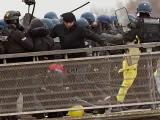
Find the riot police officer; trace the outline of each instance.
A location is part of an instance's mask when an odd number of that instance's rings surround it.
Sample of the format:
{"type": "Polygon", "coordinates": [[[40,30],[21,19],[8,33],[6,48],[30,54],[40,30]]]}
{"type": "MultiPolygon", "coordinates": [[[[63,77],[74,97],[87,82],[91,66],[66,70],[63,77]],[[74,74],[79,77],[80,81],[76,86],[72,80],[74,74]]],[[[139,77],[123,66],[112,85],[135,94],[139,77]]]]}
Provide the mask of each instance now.
{"type": "MultiPolygon", "coordinates": [[[[33,51],[33,44],[32,39],[28,38],[30,37],[25,36],[25,34],[23,32],[24,28],[21,24],[20,26],[19,19],[20,15],[21,15],[19,11],[15,11],[11,10],[12,11],[7,11],[4,16],[4,20],[5,22],[8,26],[8,38],[6,42],[5,43],[5,53],[7,54],[20,53],[29,52],[33,51]]],[[[11,62],[16,61],[14,62],[22,61],[26,61],[26,58],[22,58],[18,59],[18,58],[14,60],[11,62]]]]}
{"type": "Polygon", "coordinates": [[[95,18],[94,14],[90,12],[86,12],[84,13],[79,17],[82,18],[83,18],[87,20],[90,26],[93,22],[95,22],[96,19],[95,18]]]}
{"type": "MultiPolygon", "coordinates": [[[[123,36],[119,33],[118,32],[113,30],[112,27],[112,22],[110,16],[106,15],[101,15],[99,16],[98,16],[97,20],[99,28],[100,28],[100,34],[104,40],[105,41],[110,45],[123,45],[124,43],[123,36]]],[[[116,50],[118,51],[110,51],[110,54],[122,54],[122,51],[120,50],[116,50]]]]}
{"type": "Polygon", "coordinates": [[[145,17],[150,17],[151,15],[152,9],[149,3],[150,2],[143,1],[138,5],[137,10],[137,16],[140,17],[144,18],[145,17]]]}
{"type": "Polygon", "coordinates": [[[87,20],[89,24],[90,28],[94,33],[98,33],[97,24],[97,19],[93,13],[91,12],[87,12],[83,13],[80,17],[81,18],[83,18],[87,20]]]}
{"type": "MultiPolygon", "coordinates": [[[[32,21],[28,30],[28,32],[29,36],[33,39],[34,45],[34,49],[32,50],[36,52],[41,51],[47,51],[54,50],[54,40],[49,36],[50,30],[52,27],[50,29],[50,25],[52,25],[52,23],[49,19],[49,22],[48,19],[39,19],[37,18],[33,20],[32,21]]],[[[53,59],[53,56],[41,56],[37,58],[39,58],[39,60],[44,60],[53,59]]]]}
{"type": "Polygon", "coordinates": [[[97,19],[98,25],[100,27],[99,31],[100,30],[99,32],[101,33],[105,33],[112,34],[112,35],[117,34],[117,32],[113,30],[111,17],[107,15],[103,14],[101,15],[99,15],[97,19]]]}
{"type": "MultiPolygon", "coordinates": [[[[148,26],[148,23],[144,23],[144,25],[138,24],[137,27],[137,28],[141,29],[141,31],[144,31],[142,32],[137,33],[138,37],[139,36],[141,44],[142,43],[159,42],[160,42],[160,34],[159,27],[160,23],[158,22],[153,22],[153,23],[151,22],[148,26]],[[144,29],[142,29],[140,28],[143,28],[144,26],[144,29]],[[141,27],[138,27],[139,26],[141,27]]],[[[153,21],[159,21],[159,18],[155,18],[151,16],[152,10],[152,8],[149,2],[146,2],[144,1],[140,3],[137,8],[137,20],[139,24],[139,21],[145,21],[145,19],[153,21]]],[[[156,71],[158,58],[157,56],[155,59],[152,59],[152,63],[153,67],[152,66],[153,71],[156,71]]],[[[158,46],[159,47],[152,48],[152,51],[160,51],[160,47],[158,46]]],[[[145,63],[146,66],[149,63],[146,61],[142,63],[144,64],[139,67],[143,68],[145,63]]],[[[160,93],[159,92],[155,92],[157,93],[156,96],[159,100],[160,93]]],[[[142,52],[144,52],[147,50],[145,49],[141,49],[142,52]]],[[[145,88],[147,92],[146,93],[148,92],[149,93],[148,89],[146,88],[145,88]]],[[[150,71],[146,70],[146,73],[150,71]]],[[[145,84],[150,84],[146,82],[145,82],[145,84]]],[[[147,75],[148,74],[144,75],[146,77],[147,75]]],[[[143,74],[141,71],[139,72],[143,74]]],[[[158,88],[158,83],[157,86],[158,88]]],[[[157,82],[157,79],[156,80],[157,82]]]]}
{"type": "MultiPolygon", "coordinates": [[[[160,41],[160,34],[159,36],[160,31],[154,31],[157,29],[159,30],[159,25],[160,23],[154,23],[154,22],[159,20],[160,19],[151,17],[152,8],[151,7],[149,3],[150,2],[146,2],[144,1],[140,3],[137,8],[137,11],[136,26],[137,31],[136,36],[137,34],[140,40],[140,43],[158,42],[160,41]],[[146,19],[150,21],[150,23],[145,23],[145,21],[146,19]],[[153,25],[152,23],[153,21],[153,25]],[[154,28],[156,29],[153,29],[154,28]]],[[[152,48],[152,51],[159,51],[160,49],[159,47],[154,47],[156,48],[152,48]]],[[[144,52],[147,50],[145,49],[141,49],[142,52],[144,52]]]]}

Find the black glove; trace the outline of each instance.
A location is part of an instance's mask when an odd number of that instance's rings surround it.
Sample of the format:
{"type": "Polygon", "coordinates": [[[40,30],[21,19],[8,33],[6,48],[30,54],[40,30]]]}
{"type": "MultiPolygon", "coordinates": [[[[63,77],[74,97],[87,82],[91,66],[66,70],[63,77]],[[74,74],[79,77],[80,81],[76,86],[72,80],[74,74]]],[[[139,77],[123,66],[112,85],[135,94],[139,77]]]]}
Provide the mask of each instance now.
{"type": "Polygon", "coordinates": [[[132,30],[128,32],[123,34],[124,41],[129,42],[133,42],[135,40],[136,36],[136,31],[134,30],[132,30]]]}
{"type": "Polygon", "coordinates": [[[18,31],[13,31],[11,35],[11,36],[15,41],[19,43],[23,42],[23,38],[25,38],[25,36],[22,31],[16,30],[18,31]]]}
{"type": "Polygon", "coordinates": [[[24,31],[26,29],[20,24],[18,24],[17,27],[20,31],[24,31]]]}

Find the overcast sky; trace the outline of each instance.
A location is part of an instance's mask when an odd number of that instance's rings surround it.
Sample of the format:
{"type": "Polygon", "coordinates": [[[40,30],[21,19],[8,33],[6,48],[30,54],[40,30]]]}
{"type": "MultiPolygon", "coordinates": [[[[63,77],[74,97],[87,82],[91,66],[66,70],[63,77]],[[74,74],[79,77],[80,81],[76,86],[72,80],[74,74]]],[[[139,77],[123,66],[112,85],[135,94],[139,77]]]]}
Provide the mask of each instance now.
{"type": "MultiPolygon", "coordinates": [[[[36,7],[34,15],[37,17],[42,18],[46,12],[51,11],[52,11],[56,12],[58,16],[65,12],[67,12],[72,10],[89,1],[89,0],[36,0],[36,7]]],[[[4,13],[9,10],[17,10],[21,12],[22,16],[27,12],[27,8],[28,8],[23,2],[22,4],[22,0],[1,0],[1,4],[2,2],[0,9],[1,7],[0,14],[0,18],[3,18],[4,13]]],[[[116,1],[121,1],[125,2],[128,0],[90,0],[90,2],[91,3],[80,9],[73,13],[77,16],[80,16],[83,12],[90,11],[90,9],[92,6],[96,6],[98,8],[104,8],[106,7],[110,9],[116,7],[116,1]]]]}

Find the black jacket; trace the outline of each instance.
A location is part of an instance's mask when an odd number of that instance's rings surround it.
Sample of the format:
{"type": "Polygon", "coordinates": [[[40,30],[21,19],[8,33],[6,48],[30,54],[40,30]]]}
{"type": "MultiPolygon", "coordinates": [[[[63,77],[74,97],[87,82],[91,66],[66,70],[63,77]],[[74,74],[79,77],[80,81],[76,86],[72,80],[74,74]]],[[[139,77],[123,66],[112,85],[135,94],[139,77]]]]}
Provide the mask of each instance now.
{"type": "MultiPolygon", "coordinates": [[[[8,35],[7,41],[4,42],[5,52],[5,54],[12,54],[19,53],[32,52],[33,48],[33,42],[31,38],[26,36],[25,35],[21,30],[16,28],[12,26],[9,26],[8,30],[8,34],[7,37],[8,35]]],[[[22,62],[32,61],[31,60],[33,59],[30,57],[22,57],[20,58],[15,58],[7,59],[7,63],[22,62]]]]}
{"type": "MultiPolygon", "coordinates": [[[[32,40],[33,38],[34,46],[34,50],[33,50],[34,52],[43,51],[47,51],[54,50],[55,46],[54,48],[54,40],[49,36],[49,32],[46,28],[44,24],[38,19],[32,22],[28,31],[28,35],[31,36],[32,40]]],[[[53,59],[53,55],[52,57],[50,56],[41,56],[43,57],[38,57],[42,60],[49,59],[53,59]]]]}
{"type": "Polygon", "coordinates": [[[9,30],[10,31],[8,37],[7,41],[5,43],[5,53],[7,54],[22,53],[27,52],[31,52],[33,49],[33,42],[31,38],[30,37],[26,37],[23,32],[16,28],[12,27],[10,27],[9,30]]]}
{"type": "Polygon", "coordinates": [[[62,49],[69,49],[84,48],[85,46],[85,38],[88,39],[92,40],[100,44],[100,45],[104,45],[103,44],[100,37],[92,32],[84,28],[79,26],[76,23],[69,29],[68,30],[64,24],[59,24],[52,29],[50,35],[53,38],[58,37],[60,38],[60,42],[62,49]]]}

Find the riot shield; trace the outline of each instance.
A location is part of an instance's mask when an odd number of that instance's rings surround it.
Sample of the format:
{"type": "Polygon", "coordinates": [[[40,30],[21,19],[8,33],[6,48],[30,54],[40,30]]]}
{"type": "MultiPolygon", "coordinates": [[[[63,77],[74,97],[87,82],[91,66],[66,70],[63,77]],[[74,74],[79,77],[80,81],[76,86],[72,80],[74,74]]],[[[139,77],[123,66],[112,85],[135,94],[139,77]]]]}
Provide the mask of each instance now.
{"type": "MultiPolygon", "coordinates": [[[[122,8],[121,8],[115,11],[115,13],[117,17],[118,23],[122,29],[124,33],[126,33],[131,30],[128,26],[130,24],[130,20],[129,18],[127,9],[124,7],[122,8]]],[[[133,55],[131,56],[126,57],[128,65],[130,66],[134,64],[137,64],[139,60],[139,56],[136,55],[140,53],[139,48],[131,48],[126,51],[128,53],[126,54],[133,55]],[[135,55],[137,56],[132,56],[135,55]]],[[[134,44],[134,42],[129,42],[126,44],[134,44]]]]}
{"type": "Polygon", "coordinates": [[[129,19],[127,10],[124,6],[123,8],[121,8],[115,11],[115,13],[117,17],[118,22],[120,26],[121,27],[122,27],[123,32],[127,32],[131,30],[130,29],[128,26],[130,24],[130,20],[129,19]]]}

